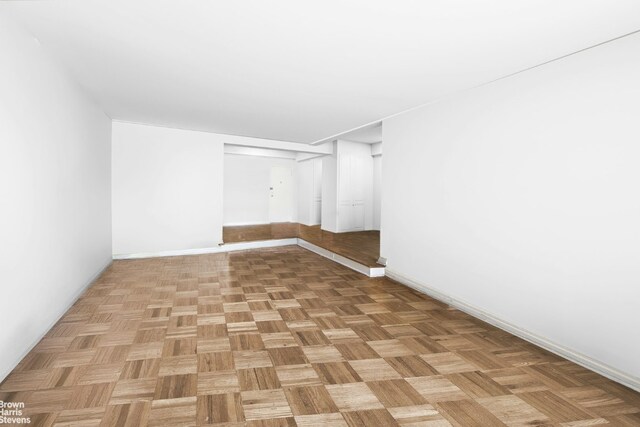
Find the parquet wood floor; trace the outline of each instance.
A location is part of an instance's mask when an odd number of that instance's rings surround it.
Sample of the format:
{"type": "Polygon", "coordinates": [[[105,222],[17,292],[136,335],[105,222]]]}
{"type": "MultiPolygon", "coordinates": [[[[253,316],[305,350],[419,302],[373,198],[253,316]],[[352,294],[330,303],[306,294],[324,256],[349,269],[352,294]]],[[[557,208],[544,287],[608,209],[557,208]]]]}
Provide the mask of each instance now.
{"type": "Polygon", "coordinates": [[[216,425],[233,426],[450,426],[535,426],[640,425],[640,395],[622,386],[386,278],[368,278],[296,246],[232,253],[117,261],[88,290],[0,386],[0,401],[25,402],[24,415],[31,417],[33,426],[174,426],[216,425]]]}
{"type": "Polygon", "coordinates": [[[293,238],[298,237],[299,223],[286,222],[282,223],[258,224],[253,225],[231,226],[223,226],[223,243],[230,243],[256,241],[278,239],[293,238]]]}
{"type": "Polygon", "coordinates": [[[380,267],[377,263],[380,255],[380,232],[375,230],[358,232],[336,233],[322,230],[319,225],[311,226],[295,223],[274,223],[268,224],[237,226],[223,226],[223,242],[230,243],[278,239],[299,237],[311,243],[355,261],[368,267],[380,267]]]}

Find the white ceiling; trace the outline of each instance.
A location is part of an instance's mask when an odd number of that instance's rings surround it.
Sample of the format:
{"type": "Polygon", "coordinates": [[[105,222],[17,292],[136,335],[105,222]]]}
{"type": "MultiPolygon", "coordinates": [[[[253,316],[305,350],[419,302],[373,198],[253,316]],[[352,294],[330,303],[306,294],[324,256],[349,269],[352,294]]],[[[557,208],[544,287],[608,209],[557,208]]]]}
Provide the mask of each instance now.
{"type": "Polygon", "coordinates": [[[640,29],[640,0],[368,0],[364,1],[236,0],[57,0],[0,2],[0,11],[24,22],[28,29],[63,63],[112,118],[159,125],[309,143],[329,137],[435,99],[450,92],[468,88],[630,32],[640,29]]]}

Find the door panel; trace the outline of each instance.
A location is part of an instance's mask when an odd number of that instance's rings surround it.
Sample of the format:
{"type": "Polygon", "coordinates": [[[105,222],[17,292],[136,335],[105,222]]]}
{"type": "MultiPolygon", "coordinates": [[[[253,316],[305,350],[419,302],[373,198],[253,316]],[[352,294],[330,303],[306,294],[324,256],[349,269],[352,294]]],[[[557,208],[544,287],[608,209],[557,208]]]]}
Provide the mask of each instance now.
{"type": "Polygon", "coordinates": [[[321,224],[321,210],[322,212],[321,205],[321,200],[315,200],[312,204],[311,219],[311,223],[315,225],[320,224],[321,224]]]}
{"type": "Polygon", "coordinates": [[[352,207],[352,219],[351,230],[356,231],[364,230],[365,214],[365,193],[364,170],[364,163],[362,159],[358,157],[353,157],[351,163],[351,171],[350,169],[351,181],[352,207]]]}
{"type": "Polygon", "coordinates": [[[350,181],[351,197],[353,201],[360,202],[364,202],[365,195],[364,174],[364,163],[362,159],[357,157],[352,157],[350,164],[350,181]]]}
{"type": "Polygon", "coordinates": [[[351,191],[351,156],[345,155],[340,155],[338,161],[338,204],[340,205],[348,203],[351,203],[352,198],[351,191]]]}
{"type": "Polygon", "coordinates": [[[364,203],[354,203],[351,210],[352,214],[351,231],[360,231],[364,230],[365,214],[364,203]]]}
{"type": "Polygon", "coordinates": [[[338,219],[338,231],[342,232],[351,230],[353,226],[353,207],[351,202],[341,202],[338,206],[338,219]]]}
{"type": "Polygon", "coordinates": [[[271,168],[270,179],[269,217],[269,222],[290,222],[292,219],[293,205],[293,174],[291,168],[279,166],[275,166],[271,168]]]}
{"type": "Polygon", "coordinates": [[[313,195],[311,205],[311,209],[310,216],[311,224],[321,224],[322,192],[322,161],[314,161],[313,168],[313,195]]]}
{"type": "Polygon", "coordinates": [[[338,188],[339,193],[338,198],[338,231],[344,232],[364,230],[365,216],[365,182],[364,171],[365,167],[363,159],[357,156],[347,155],[341,155],[338,160],[339,169],[338,174],[339,183],[338,188]]]}

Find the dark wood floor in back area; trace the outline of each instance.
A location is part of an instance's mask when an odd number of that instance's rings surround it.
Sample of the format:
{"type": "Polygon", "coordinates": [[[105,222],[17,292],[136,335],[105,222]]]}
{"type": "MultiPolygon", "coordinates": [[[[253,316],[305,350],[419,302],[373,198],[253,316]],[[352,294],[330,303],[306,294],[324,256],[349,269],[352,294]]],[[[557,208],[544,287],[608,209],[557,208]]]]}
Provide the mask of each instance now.
{"type": "Polygon", "coordinates": [[[367,231],[340,233],[334,233],[320,229],[319,225],[311,226],[295,223],[274,223],[268,224],[237,226],[223,226],[223,242],[228,243],[291,238],[298,237],[323,248],[369,267],[380,267],[377,263],[380,255],[380,231],[367,231]]]}
{"type": "Polygon", "coordinates": [[[32,425],[97,426],[193,426],[197,425],[252,426],[503,426],[543,426],[640,425],[640,394],[386,278],[368,278],[296,246],[232,253],[117,261],[90,288],[0,386],[0,401],[25,402],[24,415],[32,418],[32,425]]]}

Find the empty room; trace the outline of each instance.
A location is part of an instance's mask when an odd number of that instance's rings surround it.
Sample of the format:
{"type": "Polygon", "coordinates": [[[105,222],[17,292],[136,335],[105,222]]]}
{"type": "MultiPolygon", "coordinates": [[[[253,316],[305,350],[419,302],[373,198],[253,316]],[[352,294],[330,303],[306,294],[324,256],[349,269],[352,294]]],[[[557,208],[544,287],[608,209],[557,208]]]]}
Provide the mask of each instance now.
{"type": "Polygon", "coordinates": [[[114,426],[427,426],[640,426],[640,3],[636,0],[263,1],[251,0],[0,0],[0,327],[0,424],[69,427],[114,426]]]}

